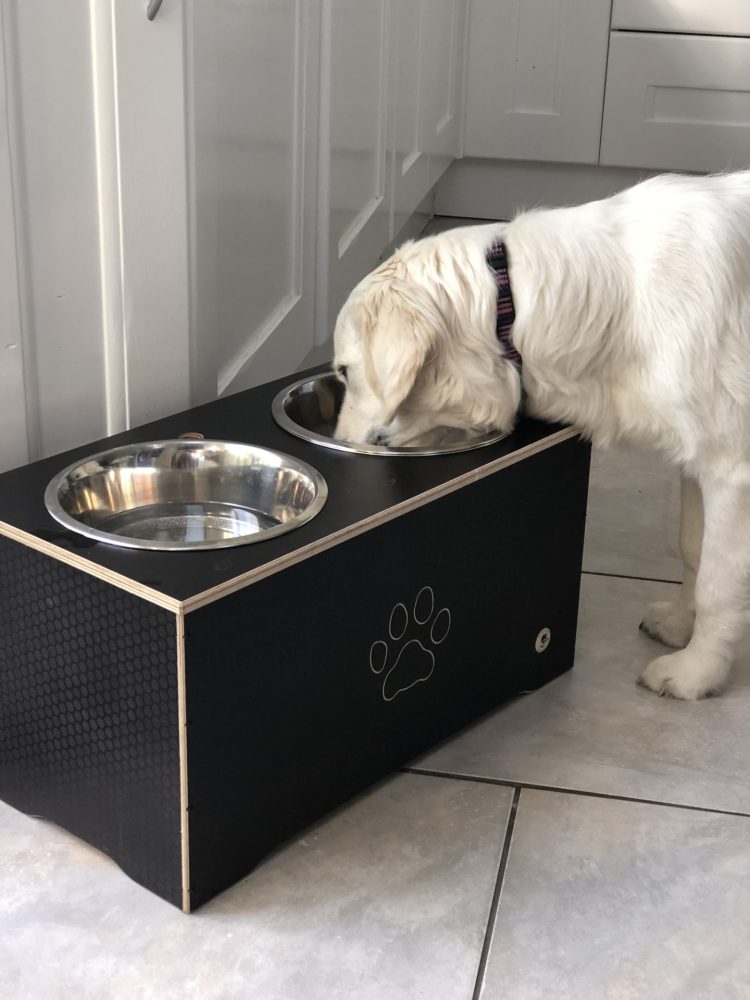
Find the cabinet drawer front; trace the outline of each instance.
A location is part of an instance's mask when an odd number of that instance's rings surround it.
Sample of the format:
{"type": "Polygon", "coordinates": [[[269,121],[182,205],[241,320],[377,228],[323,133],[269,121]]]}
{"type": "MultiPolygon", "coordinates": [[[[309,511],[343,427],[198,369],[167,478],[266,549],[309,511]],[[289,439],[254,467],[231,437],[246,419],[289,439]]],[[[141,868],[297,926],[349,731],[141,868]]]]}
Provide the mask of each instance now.
{"type": "Polygon", "coordinates": [[[612,16],[612,29],[622,29],[677,32],[682,33],[739,35],[750,35],[750,3],[746,0],[680,0],[679,4],[671,0],[614,0],[612,16]]]}
{"type": "Polygon", "coordinates": [[[667,35],[626,34],[614,32],[611,39],[600,160],[602,164],[667,170],[671,169],[702,172],[750,166],[750,39],[667,35]]]}

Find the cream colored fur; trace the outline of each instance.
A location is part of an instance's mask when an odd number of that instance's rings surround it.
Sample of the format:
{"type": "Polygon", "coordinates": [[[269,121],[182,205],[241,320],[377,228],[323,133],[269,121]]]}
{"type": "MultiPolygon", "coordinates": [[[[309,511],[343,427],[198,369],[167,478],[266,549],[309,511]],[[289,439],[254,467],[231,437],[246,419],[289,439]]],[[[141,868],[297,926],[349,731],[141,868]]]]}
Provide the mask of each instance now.
{"type": "Polygon", "coordinates": [[[346,368],[347,390],[336,433],[352,441],[376,440],[401,445],[428,440],[443,429],[510,429],[522,400],[519,373],[503,356],[495,334],[496,288],[484,251],[498,237],[507,244],[516,317],[512,338],[521,354],[527,413],[574,424],[601,446],[623,439],[652,445],[680,468],[683,478],[681,543],[686,570],[680,600],[649,609],[642,626],[657,639],[685,649],[654,660],[641,675],[641,683],[659,693],[690,699],[719,691],[727,678],[735,642],[742,628],[750,562],[750,172],[700,178],[665,176],[651,179],[611,198],[578,207],[526,212],[509,223],[460,228],[407,244],[357,286],[341,310],[335,332],[335,365],[346,368]]]}

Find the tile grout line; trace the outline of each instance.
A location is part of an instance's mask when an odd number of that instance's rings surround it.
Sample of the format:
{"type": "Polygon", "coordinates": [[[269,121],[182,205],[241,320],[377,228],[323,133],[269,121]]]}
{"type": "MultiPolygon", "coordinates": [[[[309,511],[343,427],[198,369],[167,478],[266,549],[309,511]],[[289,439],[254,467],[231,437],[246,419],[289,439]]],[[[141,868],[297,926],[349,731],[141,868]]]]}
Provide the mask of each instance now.
{"type": "Polygon", "coordinates": [[[640,576],[636,576],[609,572],[586,570],[581,570],[582,575],[590,575],[629,580],[663,583],[668,584],[681,585],[681,581],[669,579],[640,576]]]}
{"type": "Polygon", "coordinates": [[[492,901],[488,918],[482,950],[480,957],[472,1000],[479,1000],[484,980],[491,942],[494,932],[504,879],[507,868],[511,844],[521,792],[521,787],[515,786],[512,803],[510,808],[492,901]]]}
{"type": "Polygon", "coordinates": [[[750,813],[746,812],[655,800],[579,789],[550,786],[541,784],[461,774],[446,771],[432,770],[413,767],[402,767],[400,772],[411,773],[430,777],[445,778],[482,783],[517,789],[534,790],[627,802],[719,815],[731,816],[750,819],[750,813]]]}

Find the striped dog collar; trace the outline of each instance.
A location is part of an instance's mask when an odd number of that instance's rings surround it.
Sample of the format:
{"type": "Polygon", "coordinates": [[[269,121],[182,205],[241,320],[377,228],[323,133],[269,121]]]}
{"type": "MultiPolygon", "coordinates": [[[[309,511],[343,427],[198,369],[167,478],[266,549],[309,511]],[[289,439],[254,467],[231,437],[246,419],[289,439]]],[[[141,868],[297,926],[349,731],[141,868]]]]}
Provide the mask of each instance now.
{"type": "Polygon", "coordinates": [[[512,329],[515,318],[515,314],[508,271],[508,256],[505,244],[501,241],[496,241],[487,249],[486,258],[489,266],[493,272],[497,288],[496,332],[499,341],[503,348],[504,356],[520,370],[522,365],[522,358],[512,342],[512,329]]]}

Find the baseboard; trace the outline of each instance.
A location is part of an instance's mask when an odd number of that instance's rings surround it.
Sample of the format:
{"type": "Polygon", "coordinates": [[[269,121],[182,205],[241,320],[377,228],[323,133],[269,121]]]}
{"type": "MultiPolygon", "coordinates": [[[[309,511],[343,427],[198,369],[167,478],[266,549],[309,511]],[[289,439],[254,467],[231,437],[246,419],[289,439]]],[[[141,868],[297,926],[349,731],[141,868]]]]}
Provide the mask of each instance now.
{"type": "Polygon", "coordinates": [[[436,184],[428,193],[389,243],[383,250],[380,256],[380,261],[387,259],[395,249],[409,239],[414,239],[420,236],[425,227],[435,215],[436,184]]]}
{"type": "Polygon", "coordinates": [[[439,216],[456,216],[480,219],[510,219],[520,210],[540,205],[556,206],[582,203],[603,198],[632,185],[655,173],[633,169],[554,163],[466,158],[454,162],[438,182],[435,194],[435,214],[439,216]]]}

